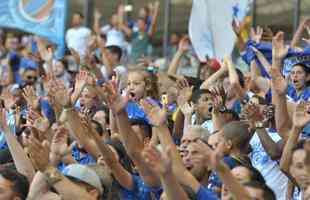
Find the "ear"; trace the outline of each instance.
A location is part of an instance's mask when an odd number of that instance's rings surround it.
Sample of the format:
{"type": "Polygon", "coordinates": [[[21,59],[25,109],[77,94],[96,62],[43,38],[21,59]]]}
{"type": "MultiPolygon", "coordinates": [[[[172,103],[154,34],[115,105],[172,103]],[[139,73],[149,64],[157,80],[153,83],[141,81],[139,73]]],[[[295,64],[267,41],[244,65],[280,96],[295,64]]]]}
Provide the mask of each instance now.
{"type": "Polygon", "coordinates": [[[232,141],[231,140],[227,140],[229,141],[225,142],[225,145],[227,149],[231,150],[233,147],[232,141]]]}
{"type": "Polygon", "coordinates": [[[91,189],[93,190],[89,191],[89,194],[93,197],[95,198],[93,199],[98,199],[98,198],[100,195],[99,191],[96,189],[91,189]]]}

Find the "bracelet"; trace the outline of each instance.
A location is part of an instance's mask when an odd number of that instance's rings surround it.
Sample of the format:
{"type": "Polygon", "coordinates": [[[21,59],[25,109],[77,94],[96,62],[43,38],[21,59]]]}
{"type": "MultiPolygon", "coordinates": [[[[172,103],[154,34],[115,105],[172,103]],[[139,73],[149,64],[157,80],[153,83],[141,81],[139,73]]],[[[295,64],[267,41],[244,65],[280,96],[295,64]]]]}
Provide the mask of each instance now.
{"type": "Polygon", "coordinates": [[[49,166],[44,172],[46,182],[47,182],[49,186],[53,186],[54,185],[58,182],[62,180],[63,176],[62,175],[55,167],[49,166]]]}

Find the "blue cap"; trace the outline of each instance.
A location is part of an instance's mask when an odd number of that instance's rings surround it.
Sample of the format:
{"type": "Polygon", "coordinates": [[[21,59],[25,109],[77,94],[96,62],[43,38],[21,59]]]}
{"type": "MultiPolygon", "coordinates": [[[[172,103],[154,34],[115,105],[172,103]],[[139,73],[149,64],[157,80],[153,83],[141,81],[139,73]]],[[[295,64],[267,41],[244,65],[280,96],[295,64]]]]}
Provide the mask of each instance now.
{"type": "Polygon", "coordinates": [[[26,58],[22,58],[20,64],[20,68],[28,69],[33,70],[37,70],[38,68],[38,64],[34,61],[30,59],[26,58]]]}

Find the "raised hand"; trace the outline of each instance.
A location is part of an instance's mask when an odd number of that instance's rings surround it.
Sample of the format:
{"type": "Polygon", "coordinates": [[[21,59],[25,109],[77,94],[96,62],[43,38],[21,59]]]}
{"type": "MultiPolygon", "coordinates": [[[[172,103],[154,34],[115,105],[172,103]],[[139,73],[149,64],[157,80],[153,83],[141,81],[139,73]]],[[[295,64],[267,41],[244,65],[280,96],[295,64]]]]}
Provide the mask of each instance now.
{"type": "Polygon", "coordinates": [[[227,96],[224,89],[222,85],[218,85],[213,87],[208,91],[210,91],[213,104],[213,109],[211,110],[215,113],[217,113],[226,110],[226,105],[225,107],[227,96]]]}
{"type": "Polygon", "coordinates": [[[150,120],[150,123],[155,126],[161,126],[165,124],[167,120],[167,111],[165,108],[161,109],[158,105],[154,105],[150,103],[146,100],[141,100],[140,103],[143,109],[147,115],[149,120],[150,120]]]}
{"type": "Polygon", "coordinates": [[[263,36],[263,27],[262,29],[259,25],[258,27],[257,25],[256,30],[253,28],[251,28],[250,37],[251,39],[257,43],[260,43],[263,36]]]}
{"type": "Polygon", "coordinates": [[[4,102],[4,105],[7,110],[12,109],[14,107],[16,107],[15,103],[16,105],[15,99],[11,92],[7,89],[5,89],[2,91],[1,98],[4,102]]]}
{"type": "Polygon", "coordinates": [[[191,102],[190,103],[186,102],[186,103],[180,106],[181,112],[182,110],[183,115],[188,116],[192,116],[193,112],[194,114],[195,109],[195,105],[191,102]]]}
{"type": "Polygon", "coordinates": [[[39,170],[39,171],[43,172],[47,169],[50,164],[49,157],[50,149],[47,141],[43,141],[43,143],[40,143],[36,138],[32,137],[31,137],[28,144],[26,151],[35,169],[39,170]]]}
{"type": "Polygon", "coordinates": [[[168,147],[166,151],[165,152],[161,152],[156,149],[156,147],[152,146],[145,148],[142,154],[146,163],[148,164],[150,168],[154,170],[158,175],[163,176],[168,175],[166,174],[172,173],[172,163],[171,148],[168,147]]]}
{"type": "Polygon", "coordinates": [[[303,128],[310,122],[310,107],[309,103],[301,102],[296,107],[295,111],[293,115],[293,125],[294,127],[302,129],[303,128]]]}
{"type": "Polygon", "coordinates": [[[57,103],[63,107],[66,107],[70,105],[71,103],[70,94],[65,85],[63,81],[59,80],[52,79],[49,84],[50,84],[49,91],[49,92],[54,98],[54,99],[56,102],[57,103]]]}
{"type": "Polygon", "coordinates": [[[79,65],[81,61],[81,59],[79,53],[72,48],[70,48],[71,55],[72,55],[77,65],[79,65]]]}
{"type": "Polygon", "coordinates": [[[287,90],[288,84],[287,80],[284,78],[279,70],[279,69],[273,67],[270,69],[270,73],[272,78],[272,86],[275,92],[279,95],[285,95],[287,90]]]}
{"type": "Polygon", "coordinates": [[[48,63],[51,63],[53,59],[54,53],[52,48],[46,48],[46,44],[44,40],[42,38],[36,37],[35,36],[35,40],[38,46],[39,52],[40,55],[43,60],[48,63]]]}
{"type": "Polygon", "coordinates": [[[70,154],[73,148],[76,143],[74,142],[70,145],[68,145],[68,141],[69,133],[67,129],[64,127],[61,126],[57,127],[50,146],[51,150],[50,154],[54,156],[59,156],[57,157],[62,158],[67,155],[70,154]]]}
{"type": "Polygon", "coordinates": [[[214,170],[219,168],[221,164],[221,159],[224,157],[216,150],[212,150],[208,145],[203,142],[199,140],[197,142],[190,144],[188,148],[190,148],[192,152],[193,151],[197,152],[196,154],[192,156],[192,161],[193,163],[197,163],[202,162],[206,164],[209,168],[214,169],[214,170]]]}
{"type": "Polygon", "coordinates": [[[104,84],[104,85],[100,92],[101,97],[104,99],[108,106],[112,111],[113,113],[117,114],[124,110],[124,109],[127,105],[129,99],[128,96],[126,96],[124,97],[119,94],[118,89],[117,83],[115,81],[111,81],[108,83],[104,84]]]}
{"type": "Polygon", "coordinates": [[[26,124],[23,126],[34,128],[43,133],[47,131],[50,125],[50,124],[47,118],[43,117],[43,116],[33,110],[33,109],[29,109],[27,117],[27,124],[26,124]]]}
{"type": "Polygon", "coordinates": [[[82,70],[81,70],[77,76],[76,79],[75,85],[75,89],[81,89],[85,86],[87,85],[94,86],[95,84],[95,79],[89,72],[82,70]]]}
{"type": "Polygon", "coordinates": [[[259,105],[253,104],[254,103],[251,103],[247,104],[244,108],[244,113],[247,119],[248,121],[249,119],[250,124],[252,127],[253,129],[255,125],[255,123],[260,122],[261,122],[265,119],[264,118],[262,111],[260,109],[259,105]]]}
{"type": "Polygon", "coordinates": [[[38,109],[39,107],[39,99],[35,92],[34,88],[32,86],[28,86],[23,89],[23,93],[22,94],[24,98],[27,102],[27,104],[30,108],[31,107],[35,109],[38,109]]]}
{"type": "Polygon", "coordinates": [[[285,45],[284,38],[284,33],[282,32],[278,32],[274,38],[273,36],[272,45],[272,52],[273,62],[282,62],[282,61],[288,53],[289,47],[288,45],[285,45]]]}
{"type": "Polygon", "coordinates": [[[181,79],[177,80],[177,82],[179,93],[177,100],[178,105],[181,106],[190,101],[190,100],[192,96],[193,90],[193,86],[190,86],[185,78],[183,79],[181,79]]]}

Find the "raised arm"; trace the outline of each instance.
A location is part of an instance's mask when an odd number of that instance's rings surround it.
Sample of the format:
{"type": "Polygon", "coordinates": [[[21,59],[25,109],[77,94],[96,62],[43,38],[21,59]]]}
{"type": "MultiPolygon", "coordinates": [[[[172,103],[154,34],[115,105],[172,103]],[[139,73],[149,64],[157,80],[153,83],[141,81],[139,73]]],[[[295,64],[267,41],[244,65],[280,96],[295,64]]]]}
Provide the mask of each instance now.
{"type": "Polygon", "coordinates": [[[28,158],[22,147],[17,140],[17,139],[11,131],[7,124],[6,113],[5,109],[3,107],[1,110],[0,108],[1,126],[2,132],[4,135],[9,148],[11,154],[13,158],[13,160],[18,172],[24,175],[28,178],[29,182],[31,182],[35,174],[35,170],[31,162],[28,158]]]}
{"type": "Polygon", "coordinates": [[[105,87],[108,96],[106,99],[108,105],[113,112],[114,113],[120,135],[127,152],[137,167],[143,180],[150,186],[159,186],[159,181],[156,175],[152,171],[152,170],[147,168],[141,153],[144,147],[143,141],[140,140],[138,136],[133,130],[129,122],[127,112],[126,114],[125,108],[128,101],[127,97],[123,97],[118,94],[118,90],[115,84],[109,83],[105,87]]]}
{"type": "Polygon", "coordinates": [[[228,69],[229,79],[230,83],[235,90],[236,93],[239,99],[243,99],[245,95],[245,91],[244,90],[241,86],[240,84],[238,75],[235,67],[233,63],[232,62],[231,58],[228,58],[228,57],[224,59],[228,69]]]}
{"type": "Polygon", "coordinates": [[[308,113],[309,109],[309,106],[304,103],[301,103],[297,105],[297,106],[293,116],[293,126],[290,133],[287,141],[284,148],[280,163],[280,169],[286,174],[290,177],[289,168],[291,164],[293,149],[297,143],[303,128],[310,122],[310,114],[308,113]]]}
{"type": "Polygon", "coordinates": [[[128,27],[127,22],[125,20],[125,10],[124,5],[120,5],[118,9],[118,21],[119,19],[118,24],[118,28],[125,33],[128,38],[130,38],[132,34],[132,30],[128,27]]]}
{"type": "Polygon", "coordinates": [[[167,151],[169,147],[173,164],[173,170],[174,174],[178,177],[179,182],[184,185],[188,186],[193,189],[196,193],[198,192],[201,186],[200,184],[194,177],[185,167],[182,161],[182,159],[178,152],[176,145],[174,143],[167,125],[165,125],[166,119],[166,111],[165,109],[161,109],[157,106],[151,104],[146,101],[142,101],[142,106],[147,114],[150,120],[154,127],[153,129],[156,133],[159,139],[164,151],[167,151]]]}
{"type": "Polygon", "coordinates": [[[182,56],[189,50],[189,38],[188,36],[184,36],[179,43],[178,51],[175,54],[169,66],[167,74],[173,76],[177,74],[177,72],[182,56]]]}
{"type": "Polygon", "coordinates": [[[96,9],[94,13],[94,20],[93,29],[96,34],[96,35],[100,35],[101,33],[100,20],[102,16],[100,12],[96,9]]]}
{"type": "Polygon", "coordinates": [[[288,47],[284,45],[284,36],[283,32],[279,32],[273,39],[272,46],[272,50],[273,58],[271,70],[272,84],[271,86],[272,90],[272,100],[275,107],[275,112],[276,126],[278,131],[282,138],[286,141],[288,137],[288,131],[291,127],[291,122],[288,113],[286,96],[286,92],[288,84],[282,75],[281,70],[282,62],[284,58],[288,52],[288,47]]]}
{"type": "Polygon", "coordinates": [[[290,45],[293,48],[299,48],[299,46],[298,46],[302,38],[302,35],[305,29],[310,27],[310,18],[308,18],[306,19],[300,23],[300,24],[297,30],[294,35],[290,45]]]}
{"type": "Polygon", "coordinates": [[[200,87],[200,89],[210,89],[210,87],[224,75],[228,72],[228,68],[226,64],[223,64],[219,70],[213,74],[206,80],[204,81],[200,87]]]}
{"type": "Polygon", "coordinates": [[[161,2],[157,1],[154,4],[154,9],[152,13],[152,19],[150,28],[148,32],[149,37],[153,37],[153,36],[156,32],[158,17],[159,13],[160,3],[161,2]]]}
{"type": "Polygon", "coordinates": [[[165,195],[168,200],[172,200],[176,199],[181,200],[187,200],[188,198],[186,194],[177,180],[177,179],[172,169],[172,159],[171,152],[168,147],[165,152],[161,152],[156,149],[156,147],[150,147],[146,149],[145,149],[143,154],[147,164],[148,164],[150,168],[154,169],[159,176],[165,193],[165,195]]]}
{"type": "Polygon", "coordinates": [[[222,155],[221,155],[216,151],[218,150],[212,151],[206,144],[201,141],[198,141],[198,142],[191,144],[191,148],[195,149],[196,152],[198,152],[199,156],[194,157],[192,162],[196,162],[194,160],[197,159],[204,159],[206,164],[214,170],[216,171],[219,176],[221,180],[233,195],[236,198],[234,199],[250,200],[252,199],[247,191],[241,184],[232,174],[230,170],[226,164],[222,161],[222,155]]]}
{"type": "Polygon", "coordinates": [[[49,185],[53,187],[58,193],[60,195],[65,199],[80,199],[91,200],[92,198],[87,191],[82,189],[67,178],[63,175],[54,167],[50,164],[49,159],[49,148],[45,140],[42,145],[38,140],[34,139],[36,138],[31,138],[28,149],[28,152],[31,160],[36,169],[43,173],[49,185]]]}

